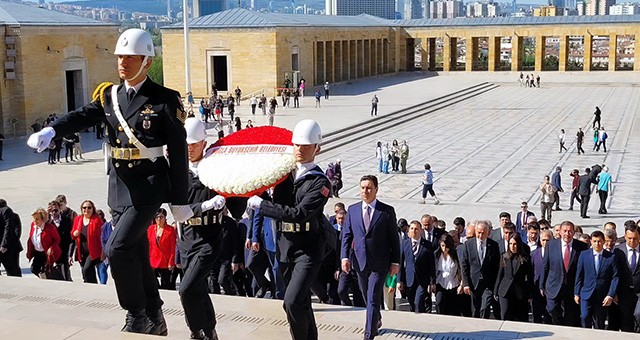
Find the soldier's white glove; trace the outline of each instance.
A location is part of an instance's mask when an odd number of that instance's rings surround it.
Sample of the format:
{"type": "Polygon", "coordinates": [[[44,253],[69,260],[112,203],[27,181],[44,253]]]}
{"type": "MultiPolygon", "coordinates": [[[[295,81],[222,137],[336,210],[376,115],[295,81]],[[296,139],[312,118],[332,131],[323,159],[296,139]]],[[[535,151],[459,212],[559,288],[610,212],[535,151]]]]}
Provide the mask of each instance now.
{"type": "Polygon", "coordinates": [[[184,222],[188,219],[192,217],[194,214],[190,206],[186,205],[175,205],[177,206],[170,205],[170,209],[175,220],[179,222],[184,222]]]}
{"type": "Polygon", "coordinates": [[[216,210],[220,210],[224,207],[226,202],[225,198],[219,195],[216,195],[216,196],[202,203],[201,206],[202,211],[205,212],[212,209],[216,210]]]}
{"type": "Polygon", "coordinates": [[[263,199],[255,195],[248,199],[247,204],[247,208],[256,210],[255,209],[259,208],[263,199]]]}
{"type": "Polygon", "coordinates": [[[56,136],[55,130],[51,127],[45,127],[41,131],[32,134],[29,138],[27,142],[28,146],[32,148],[37,149],[37,152],[41,152],[46,149],[47,149],[52,139],[56,136]]]}

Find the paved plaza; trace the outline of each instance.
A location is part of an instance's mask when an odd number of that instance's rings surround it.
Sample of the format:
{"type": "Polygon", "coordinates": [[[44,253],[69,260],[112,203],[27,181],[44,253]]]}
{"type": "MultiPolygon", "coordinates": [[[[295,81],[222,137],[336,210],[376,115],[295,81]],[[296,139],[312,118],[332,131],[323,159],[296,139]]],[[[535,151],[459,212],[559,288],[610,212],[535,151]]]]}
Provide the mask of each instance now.
{"type": "MultiPolygon", "coordinates": [[[[332,86],[330,100],[322,100],[320,109],[314,108],[314,100],[309,89],[300,109],[278,108],[275,124],[291,129],[302,118],[317,119],[326,133],[370,120],[370,100],[374,93],[380,98],[379,114],[383,115],[484,82],[495,84],[496,88],[476,97],[449,106],[405,123],[401,114],[396,117],[397,125],[318,156],[321,167],[338,158],[342,160],[345,187],[341,193],[341,199],[331,199],[325,210],[331,212],[332,204],[340,200],[348,204],[358,201],[358,178],[365,174],[378,174],[374,148],[377,141],[406,140],[410,147],[409,174],[380,174],[380,199],[394,206],[398,217],[417,220],[424,213],[434,214],[450,226],[457,215],[470,219],[490,219],[496,224],[501,210],[515,214],[521,201],[529,202],[530,209],[540,216],[538,187],[544,177],[558,165],[563,168],[562,179],[565,192],[560,194],[563,211],[553,212],[553,223],[568,219],[590,230],[612,219],[621,231],[624,220],[639,218],[640,210],[634,205],[640,196],[640,156],[640,123],[635,119],[640,109],[640,83],[632,73],[542,74],[542,88],[521,88],[515,81],[517,73],[477,74],[452,73],[442,76],[420,72],[366,79],[332,86]],[[580,219],[577,201],[573,211],[568,211],[571,182],[570,171],[604,163],[609,166],[614,182],[607,215],[597,215],[599,200],[596,194],[592,195],[588,220],[580,219]],[[592,152],[591,125],[595,106],[602,108],[602,124],[609,135],[607,152],[592,152]],[[424,205],[419,203],[422,171],[425,162],[430,163],[434,172],[435,189],[442,201],[442,205],[434,205],[432,198],[424,205]],[[585,131],[585,155],[578,155],[575,146],[575,134],[579,126],[585,131]],[[568,151],[560,153],[557,138],[560,129],[566,129],[568,151]]],[[[85,161],[47,165],[46,154],[36,154],[26,146],[25,137],[5,141],[4,161],[0,162],[0,194],[22,218],[24,244],[29,232],[30,214],[62,192],[66,194],[71,207],[77,211],[83,199],[92,199],[98,207],[106,211],[107,181],[99,149],[101,144],[92,133],[81,133],[85,161]]],[[[385,327],[420,332],[424,339],[429,332],[472,332],[458,338],[515,338],[533,332],[532,325],[475,320],[470,324],[460,325],[445,317],[386,313],[385,327]],[[412,328],[408,318],[433,318],[434,329],[426,330],[427,323],[412,328]],[[491,330],[513,332],[494,335],[477,332],[481,328],[485,331],[491,330]]],[[[235,298],[215,297],[216,309],[248,313],[251,308],[266,308],[269,316],[254,325],[264,339],[287,338],[286,326],[272,331],[261,327],[285,316],[279,303],[235,298]]],[[[7,324],[21,325],[34,331],[34,318],[19,307],[30,303],[0,294],[0,336],[21,334],[7,324]]],[[[364,312],[344,308],[318,306],[329,322],[357,326],[364,322],[364,312]]],[[[101,312],[95,308],[97,314],[84,313],[87,324],[59,323],[61,338],[86,338],[101,312]]],[[[67,298],[86,302],[92,294],[110,304],[116,303],[114,287],[89,287],[72,284],[80,296],[67,298]]],[[[24,291],[33,285],[41,290],[49,284],[66,289],[64,283],[42,282],[29,273],[27,260],[22,256],[21,264],[28,283],[20,293],[37,296],[44,294],[24,291]]],[[[238,108],[244,126],[247,119],[254,119],[254,125],[265,125],[267,120],[260,112],[253,117],[246,102],[238,108]]],[[[102,325],[98,329],[119,330],[124,314],[112,305],[108,325],[102,325]]],[[[170,315],[170,327],[185,336],[186,328],[180,315],[170,315]]],[[[528,337],[560,337],[557,328],[536,327],[535,331],[543,332],[528,337]]],[[[348,339],[361,337],[357,331],[345,335],[327,328],[327,338],[348,339]]],[[[176,292],[164,292],[170,308],[179,309],[176,292]]],[[[237,330],[232,319],[221,323],[222,330],[231,334],[237,330]]],[[[81,280],[80,269],[75,264],[72,274],[76,281],[81,280]]],[[[48,311],[68,307],[61,303],[45,306],[48,311]]],[[[53,293],[51,301],[62,298],[64,289],[53,293]]],[[[0,286],[21,287],[14,282],[0,281],[0,286]]],[[[38,322],[52,322],[37,313],[38,322]]],[[[388,338],[400,337],[389,332],[388,338]]],[[[37,306],[25,310],[36,311],[37,306]]]]}

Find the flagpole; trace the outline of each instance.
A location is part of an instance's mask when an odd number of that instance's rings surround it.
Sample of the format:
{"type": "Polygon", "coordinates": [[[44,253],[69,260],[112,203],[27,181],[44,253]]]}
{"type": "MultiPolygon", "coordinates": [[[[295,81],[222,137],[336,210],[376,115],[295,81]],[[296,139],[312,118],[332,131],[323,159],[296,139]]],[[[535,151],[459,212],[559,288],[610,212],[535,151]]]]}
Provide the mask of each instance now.
{"type": "Polygon", "coordinates": [[[185,60],[185,87],[186,92],[185,95],[186,97],[190,91],[191,93],[191,87],[190,64],[190,54],[189,31],[189,27],[188,23],[189,19],[188,10],[188,0],[183,0],[183,14],[184,36],[185,60]]]}

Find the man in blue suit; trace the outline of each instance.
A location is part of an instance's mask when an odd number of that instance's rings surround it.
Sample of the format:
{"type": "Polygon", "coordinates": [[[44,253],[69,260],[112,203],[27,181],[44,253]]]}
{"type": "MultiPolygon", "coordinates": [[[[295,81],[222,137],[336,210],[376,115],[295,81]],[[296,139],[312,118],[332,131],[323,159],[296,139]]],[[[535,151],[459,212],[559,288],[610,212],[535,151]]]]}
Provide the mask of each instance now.
{"type": "MultiPolygon", "coordinates": [[[[540,234],[540,247],[531,252],[531,258],[534,269],[534,286],[539,288],[541,279],[543,275],[544,265],[545,248],[549,241],[554,238],[551,231],[547,229],[542,231],[540,234]]],[[[533,323],[538,323],[551,324],[551,318],[546,309],[546,300],[539,290],[533,293],[532,304],[533,323]]]]}
{"type": "Polygon", "coordinates": [[[574,299],[574,292],[578,258],[580,253],[589,247],[583,242],[573,238],[575,227],[571,221],[564,221],[560,226],[560,232],[561,238],[549,241],[545,249],[545,255],[543,263],[543,273],[539,288],[542,294],[546,296],[547,300],[547,309],[552,319],[553,325],[564,325],[578,327],[580,326],[580,310],[574,299]]]}
{"type": "Polygon", "coordinates": [[[412,221],[409,228],[408,237],[402,241],[401,250],[401,265],[400,278],[399,282],[402,289],[406,289],[407,294],[407,298],[413,312],[424,313],[427,311],[425,300],[426,295],[432,293],[435,286],[435,261],[434,254],[431,249],[433,248],[430,242],[421,237],[422,230],[420,221],[412,221]]]}
{"type": "Polygon", "coordinates": [[[359,283],[367,305],[364,339],[372,339],[377,335],[382,323],[380,309],[383,298],[383,287],[387,274],[395,275],[399,272],[400,254],[400,246],[396,223],[396,216],[394,208],[377,200],[378,180],[374,175],[365,175],[360,180],[360,190],[362,201],[349,207],[342,235],[341,254],[341,266],[343,271],[347,273],[351,270],[350,256],[352,242],[355,257],[353,265],[358,275],[359,283]]]}
{"type": "Polygon", "coordinates": [[[591,235],[591,242],[592,250],[583,251],[579,256],[575,287],[575,301],[580,304],[581,312],[582,326],[586,328],[591,328],[595,324],[595,329],[605,329],[605,320],[607,316],[608,308],[614,300],[618,284],[618,271],[614,256],[612,253],[604,249],[604,234],[600,231],[594,231],[591,235]]]}
{"type": "Polygon", "coordinates": [[[528,204],[525,200],[521,204],[521,210],[516,214],[516,218],[515,223],[517,231],[523,236],[523,240],[526,238],[528,219],[531,215],[535,217],[535,213],[528,210],[528,204]]]}
{"type": "Polygon", "coordinates": [[[273,284],[275,287],[275,293],[272,297],[282,300],[284,297],[285,290],[283,277],[278,267],[278,261],[276,261],[276,237],[274,228],[275,226],[273,220],[269,218],[265,218],[260,212],[259,208],[255,210],[253,218],[253,224],[252,247],[257,253],[262,245],[267,255],[269,262],[268,266],[271,271],[271,276],[273,279],[273,284]]]}

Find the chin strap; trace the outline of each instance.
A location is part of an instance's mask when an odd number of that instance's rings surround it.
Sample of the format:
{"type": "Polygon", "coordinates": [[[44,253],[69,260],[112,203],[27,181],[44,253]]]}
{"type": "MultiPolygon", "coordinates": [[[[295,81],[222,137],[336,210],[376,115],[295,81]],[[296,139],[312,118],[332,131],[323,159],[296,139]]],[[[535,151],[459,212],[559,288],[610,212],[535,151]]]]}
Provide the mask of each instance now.
{"type": "Polygon", "coordinates": [[[142,62],[141,66],[136,74],[132,77],[128,79],[124,79],[130,82],[131,81],[134,79],[136,79],[142,72],[145,67],[148,60],[149,56],[145,56],[142,62]]]}

